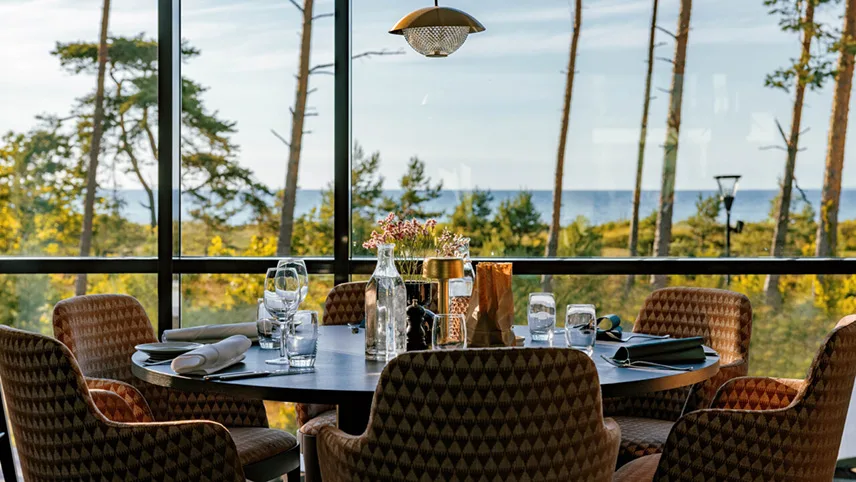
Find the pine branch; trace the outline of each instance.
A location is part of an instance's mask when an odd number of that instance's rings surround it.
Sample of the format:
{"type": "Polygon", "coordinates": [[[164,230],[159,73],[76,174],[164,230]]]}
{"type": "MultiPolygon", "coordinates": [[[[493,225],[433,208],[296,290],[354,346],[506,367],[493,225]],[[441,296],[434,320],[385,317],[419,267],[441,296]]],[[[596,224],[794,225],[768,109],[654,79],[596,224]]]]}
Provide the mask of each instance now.
{"type": "Polygon", "coordinates": [[[324,18],[334,17],[335,15],[335,13],[331,13],[333,12],[329,13],[326,13],[317,15],[312,17],[312,21],[313,21],[324,18]]]}
{"type": "Polygon", "coordinates": [[[676,34],[675,34],[668,30],[662,27],[658,26],[655,26],[656,30],[660,31],[668,35],[674,39],[676,40],[677,38],[676,34]]]}
{"type": "Polygon", "coordinates": [[[291,146],[289,142],[282,136],[273,129],[270,129],[271,133],[284,144],[288,147],[290,148],[291,146]]]}
{"type": "Polygon", "coordinates": [[[297,0],[289,0],[291,4],[295,6],[300,12],[304,12],[304,8],[299,5],[296,1],[297,0]]]}

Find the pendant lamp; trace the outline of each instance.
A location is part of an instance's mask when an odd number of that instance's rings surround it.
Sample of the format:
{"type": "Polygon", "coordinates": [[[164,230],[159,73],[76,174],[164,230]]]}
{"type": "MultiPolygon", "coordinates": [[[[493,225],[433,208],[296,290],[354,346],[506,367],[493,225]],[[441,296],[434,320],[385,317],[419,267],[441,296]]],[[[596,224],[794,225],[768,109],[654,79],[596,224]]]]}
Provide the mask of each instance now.
{"type": "Polygon", "coordinates": [[[470,15],[454,8],[438,6],[438,0],[435,0],[435,6],[419,9],[407,15],[397,22],[389,33],[397,35],[403,35],[408,44],[416,51],[427,57],[442,58],[449,56],[460,48],[466,40],[469,34],[481,32],[486,29],[480,22],[470,15]]]}

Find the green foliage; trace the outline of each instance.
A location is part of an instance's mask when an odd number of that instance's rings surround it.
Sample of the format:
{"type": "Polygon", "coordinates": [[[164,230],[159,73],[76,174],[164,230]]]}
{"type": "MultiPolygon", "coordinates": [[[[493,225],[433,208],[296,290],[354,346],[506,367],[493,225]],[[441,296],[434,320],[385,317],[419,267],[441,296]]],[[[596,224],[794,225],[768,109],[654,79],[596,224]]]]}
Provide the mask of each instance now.
{"type": "Polygon", "coordinates": [[[477,188],[470,192],[464,193],[450,218],[449,227],[456,232],[466,235],[470,238],[470,247],[475,251],[479,250],[485,243],[485,236],[489,234],[490,222],[492,211],[491,204],[494,198],[490,191],[482,191],[477,188]]]}
{"type": "Polygon", "coordinates": [[[502,201],[498,207],[493,223],[493,229],[490,244],[495,249],[501,246],[504,254],[508,256],[539,256],[543,252],[546,241],[546,226],[541,220],[541,216],[532,200],[532,193],[528,191],[521,191],[515,198],[502,201]]]}
{"type": "Polygon", "coordinates": [[[428,219],[442,216],[444,213],[440,211],[428,211],[425,204],[440,197],[442,188],[442,181],[433,184],[431,178],[425,174],[425,163],[414,156],[409,161],[407,171],[400,180],[400,185],[402,192],[399,199],[385,198],[383,204],[384,211],[397,213],[404,218],[428,219]]]}
{"type": "MultiPolygon", "coordinates": [[[[806,8],[810,3],[815,9],[828,4],[835,3],[839,0],[765,0],[764,5],[768,7],[770,15],[780,15],[779,26],[785,32],[792,32],[811,36],[811,42],[817,46],[810,55],[791,59],[791,64],[768,75],[765,80],[765,86],[783,90],[788,93],[793,85],[803,85],[812,90],[821,89],[826,81],[836,75],[834,60],[828,53],[835,50],[835,39],[828,26],[813,20],[808,21],[806,17],[806,8]]],[[[819,15],[815,14],[814,19],[819,15]]]]}
{"type": "Polygon", "coordinates": [[[697,212],[684,222],[689,229],[688,232],[679,232],[674,236],[671,252],[677,256],[718,256],[724,249],[724,225],[718,222],[721,206],[720,197],[715,195],[704,198],[700,193],[695,203],[697,212]]]}

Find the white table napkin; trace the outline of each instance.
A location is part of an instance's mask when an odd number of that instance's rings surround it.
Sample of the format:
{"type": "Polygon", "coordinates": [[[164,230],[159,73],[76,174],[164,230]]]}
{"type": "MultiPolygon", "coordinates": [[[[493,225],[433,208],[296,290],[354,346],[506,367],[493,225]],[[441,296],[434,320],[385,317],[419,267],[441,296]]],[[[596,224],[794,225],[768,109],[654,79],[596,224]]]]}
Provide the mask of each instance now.
{"type": "Polygon", "coordinates": [[[242,323],[219,325],[207,325],[195,327],[170,330],[166,330],[163,335],[162,341],[166,342],[171,341],[178,341],[208,343],[219,341],[235,335],[242,335],[252,340],[258,340],[258,334],[257,327],[255,322],[242,323]]]}
{"type": "Polygon", "coordinates": [[[178,374],[206,375],[214,373],[240,362],[244,359],[246,352],[253,343],[247,337],[240,335],[235,335],[219,342],[201,347],[179,356],[172,361],[171,368],[178,374]]]}

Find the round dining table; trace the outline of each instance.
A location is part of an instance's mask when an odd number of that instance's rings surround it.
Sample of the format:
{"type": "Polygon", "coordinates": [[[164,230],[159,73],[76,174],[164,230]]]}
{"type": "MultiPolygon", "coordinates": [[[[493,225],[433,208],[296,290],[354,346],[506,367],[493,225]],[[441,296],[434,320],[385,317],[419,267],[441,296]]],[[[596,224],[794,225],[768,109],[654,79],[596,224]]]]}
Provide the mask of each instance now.
{"type": "MultiPolygon", "coordinates": [[[[337,405],[338,427],[349,434],[358,435],[363,433],[367,426],[373,395],[386,362],[366,361],[364,354],[364,330],[360,329],[356,334],[349,326],[321,326],[314,371],[284,376],[274,376],[227,381],[207,380],[200,376],[180,375],[173,371],[169,364],[146,365],[147,355],[137,351],[132,357],[132,371],[138,378],[153,384],[184,391],[221,393],[240,398],[274,401],[337,405]]],[[[620,346],[653,341],[645,338],[638,338],[623,343],[597,341],[592,358],[596,364],[603,398],[643,394],[693,385],[713,377],[719,371],[719,356],[705,347],[706,357],[705,362],[679,365],[692,370],[686,371],[645,368],[619,368],[607,362],[600,356],[612,357],[620,346]]],[[[278,351],[261,349],[253,344],[242,362],[221,371],[218,375],[236,372],[281,370],[283,367],[266,364],[265,360],[278,357],[278,351]]],[[[514,331],[525,338],[524,346],[566,346],[563,334],[557,334],[552,343],[529,341],[527,326],[517,326],[514,331]]]]}

